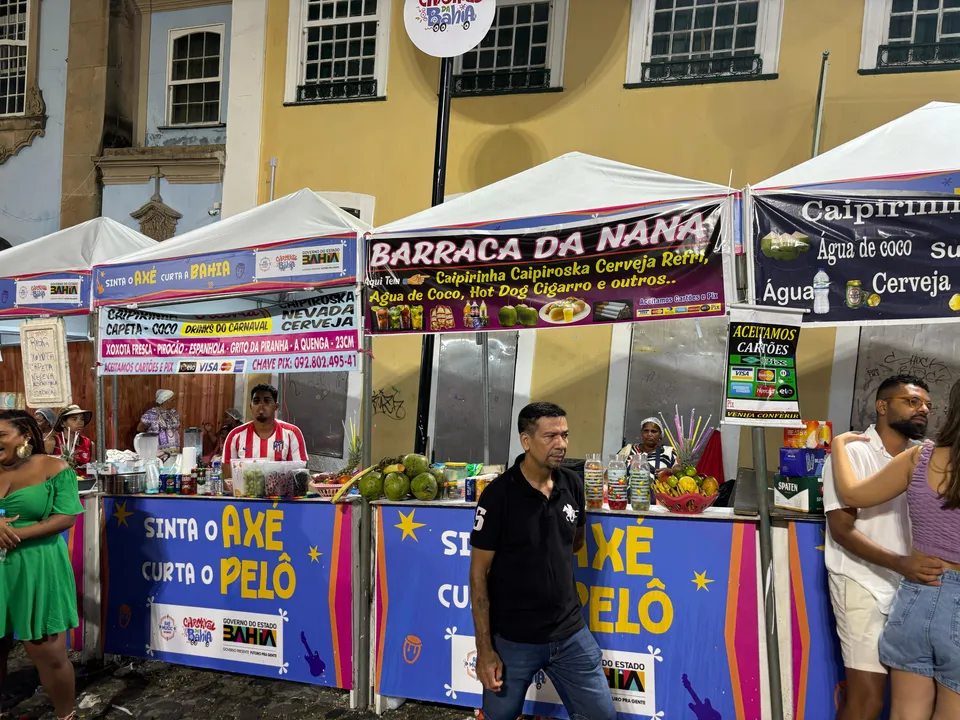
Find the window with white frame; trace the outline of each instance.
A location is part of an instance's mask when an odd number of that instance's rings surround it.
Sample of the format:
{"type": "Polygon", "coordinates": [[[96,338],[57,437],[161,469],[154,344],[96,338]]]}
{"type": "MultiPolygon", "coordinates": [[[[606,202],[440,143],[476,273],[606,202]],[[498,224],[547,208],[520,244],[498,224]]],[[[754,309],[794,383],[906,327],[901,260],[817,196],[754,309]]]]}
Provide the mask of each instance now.
{"type": "Polygon", "coordinates": [[[25,106],[29,49],[29,31],[28,27],[29,9],[29,0],[0,0],[0,116],[19,115],[24,112],[25,106]]]}
{"type": "Polygon", "coordinates": [[[548,0],[533,2],[518,0],[498,0],[495,18],[492,26],[479,45],[456,59],[455,64],[454,94],[459,96],[534,92],[562,88],[562,70],[568,0],[548,0]]]}
{"type": "Polygon", "coordinates": [[[705,82],[718,79],[731,80],[776,75],[777,69],[783,0],[633,0],[626,84],[630,86],[705,82]]]}
{"type": "Polygon", "coordinates": [[[286,102],[328,102],[373,99],[385,96],[390,0],[290,0],[290,23],[288,38],[286,102]]]}
{"type": "Polygon", "coordinates": [[[225,30],[224,24],[171,30],[169,34],[169,47],[167,124],[171,126],[220,124],[221,120],[223,38],[225,30]]]}
{"type": "Polygon", "coordinates": [[[866,3],[860,67],[865,70],[887,71],[953,69],[960,67],[960,0],[876,0],[866,3]]]}

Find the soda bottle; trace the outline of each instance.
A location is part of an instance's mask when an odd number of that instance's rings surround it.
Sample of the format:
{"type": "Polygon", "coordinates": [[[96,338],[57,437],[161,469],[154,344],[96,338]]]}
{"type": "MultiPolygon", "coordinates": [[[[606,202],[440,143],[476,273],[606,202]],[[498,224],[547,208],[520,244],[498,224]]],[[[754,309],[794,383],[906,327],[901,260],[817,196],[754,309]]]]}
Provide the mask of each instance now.
{"type": "Polygon", "coordinates": [[[610,461],[607,468],[608,490],[608,502],[611,510],[622,510],[626,509],[628,500],[627,469],[624,460],[618,455],[614,455],[610,461]]]}
{"type": "Polygon", "coordinates": [[[812,311],[816,314],[826,314],[830,312],[829,292],[830,280],[828,276],[823,269],[818,269],[813,281],[814,306],[812,311]]]}

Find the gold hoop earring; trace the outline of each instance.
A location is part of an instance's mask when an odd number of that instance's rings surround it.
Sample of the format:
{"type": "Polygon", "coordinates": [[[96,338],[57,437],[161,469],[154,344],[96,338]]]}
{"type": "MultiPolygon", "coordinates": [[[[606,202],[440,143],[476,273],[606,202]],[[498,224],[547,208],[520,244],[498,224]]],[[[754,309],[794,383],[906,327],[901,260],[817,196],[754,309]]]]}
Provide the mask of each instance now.
{"type": "Polygon", "coordinates": [[[17,448],[16,453],[19,458],[24,460],[28,458],[33,454],[33,450],[32,446],[29,442],[25,442],[17,448]]]}

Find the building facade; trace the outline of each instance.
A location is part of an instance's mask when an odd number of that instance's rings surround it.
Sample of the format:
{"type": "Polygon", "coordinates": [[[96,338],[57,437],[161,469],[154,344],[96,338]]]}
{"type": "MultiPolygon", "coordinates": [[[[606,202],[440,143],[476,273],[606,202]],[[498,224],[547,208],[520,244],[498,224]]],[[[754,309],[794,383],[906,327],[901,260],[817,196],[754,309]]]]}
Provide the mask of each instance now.
{"type": "MultiPolygon", "coordinates": [[[[877,0],[838,3],[825,0],[640,0],[499,0],[495,24],[480,46],[456,60],[447,174],[447,196],[478,188],[570,151],[580,151],[669,173],[738,187],[759,181],[811,157],[822,52],[830,51],[820,148],[829,149],[933,100],[960,101],[960,9],[945,1],[877,0]]],[[[258,202],[304,187],[370,196],[379,225],[428,207],[431,195],[439,61],[416,50],[404,32],[401,0],[259,0],[246,3],[246,12],[267,17],[263,33],[250,33],[234,51],[254,63],[262,57],[262,72],[248,73],[244,94],[262,90],[262,113],[247,116],[228,155],[259,153],[256,167],[237,167],[234,181],[247,192],[256,186],[258,202]]],[[[558,401],[572,414],[572,456],[599,451],[639,432],[630,426],[630,409],[643,384],[629,358],[660,343],[682,346],[690,330],[679,330],[672,337],[655,322],[632,332],[611,326],[528,332],[503,345],[513,359],[511,407],[524,397],[558,401]],[[643,335],[660,338],[645,346],[643,335]]],[[[420,338],[391,337],[374,341],[375,457],[408,450],[413,442],[420,359],[420,338]]],[[[856,330],[812,329],[803,331],[800,347],[801,388],[806,416],[850,423],[831,404],[831,378],[842,364],[856,363],[856,330]]],[[[439,383],[444,394],[443,357],[456,357],[455,344],[441,343],[439,383]]],[[[749,442],[743,442],[740,463],[751,464],[749,442]]],[[[648,380],[684,385],[682,365],[677,378],[648,380]]],[[[514,434],[510,421],[497,431],[514,434]]]]}
{"type": "Polygon", "coordinates": [[[104,214],[160,241],[214,221],[220,216],[225,153],[232,15],[231,3],[220,0],[2,0],[0,7],[0,237],[15,245],[104,214]]]}

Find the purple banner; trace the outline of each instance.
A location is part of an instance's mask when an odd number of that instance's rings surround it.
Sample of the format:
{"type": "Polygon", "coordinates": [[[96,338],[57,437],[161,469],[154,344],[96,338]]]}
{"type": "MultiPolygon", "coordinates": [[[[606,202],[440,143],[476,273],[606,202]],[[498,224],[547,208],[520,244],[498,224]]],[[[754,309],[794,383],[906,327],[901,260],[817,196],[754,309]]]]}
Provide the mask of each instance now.
{"type": "Polygon", "coordinates": [[[716,201],[642,215],[548,234],[490,235],[371,238],[367,246],[367,272],[364,299],[370,333],[455,332],[598,324],[679,317],[722,315],[724,311],[721,204],[716,201]]]}

